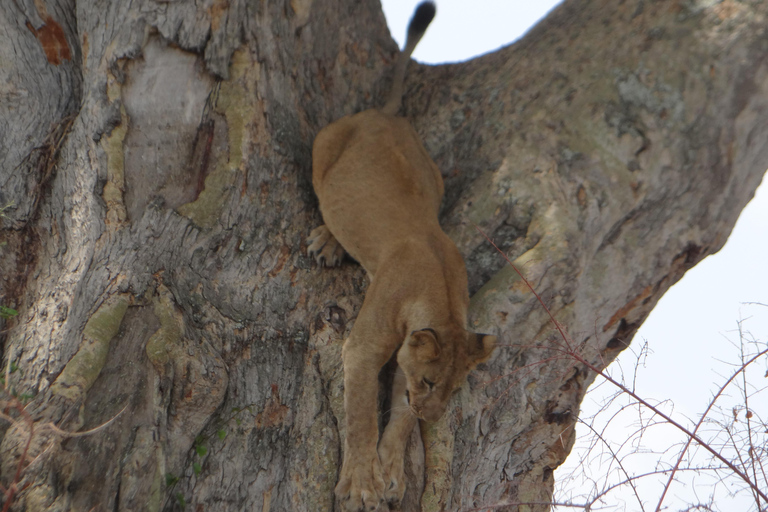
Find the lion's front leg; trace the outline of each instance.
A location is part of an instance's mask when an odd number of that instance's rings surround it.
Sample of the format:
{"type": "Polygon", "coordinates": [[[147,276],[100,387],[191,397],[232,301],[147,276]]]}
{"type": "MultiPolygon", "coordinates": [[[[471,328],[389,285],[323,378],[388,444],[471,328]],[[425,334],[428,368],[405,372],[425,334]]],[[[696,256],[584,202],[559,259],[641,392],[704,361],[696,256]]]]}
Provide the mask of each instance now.
{"type": "Polygon", "coordinates": [[[383,501],[385,486],[382,468],[377,451],[378,432],[377,413],[378,372],[388,358],[371,353],[372,348],[356,341],[351,336],[345,344],[343,351],[344,371],[344,398],[347,426],[342,469],[335,491],[343,510],[350,512],[375,511],[383,501]]]}
{"type": "Polygon", "coordinates": [[[369,453],[364,454],[355,453],[347,443],[345,443],[345,452],[343,465],[339,481],[335,489],[335,493],[342,507],[346,512],[375,511],[383,503],[384,485],[382,468],[375,450],[372,457],[369,453]]]}
{"type": "Polygon", "coordinates": [[[390,418],[378,447],[379,458],[384,469],[386,486],[385,497],[390,506],[398,507],[403,498],[406,487],[404,471],[404,463],[406,447],[411,434],[418,420],[412,413],[406,397],[406,381],[402,370],[398,368],[393,384],[392,395],[392,404],[390,418]]]}

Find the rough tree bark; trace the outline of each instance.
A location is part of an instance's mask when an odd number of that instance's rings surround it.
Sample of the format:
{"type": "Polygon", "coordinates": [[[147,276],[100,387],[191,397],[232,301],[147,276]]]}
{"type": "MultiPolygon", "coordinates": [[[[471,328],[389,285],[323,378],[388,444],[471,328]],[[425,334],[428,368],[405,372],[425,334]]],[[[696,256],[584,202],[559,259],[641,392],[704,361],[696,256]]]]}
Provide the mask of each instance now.
{"type": "MultiPolygon", "coordinates": [[[[320,221],[310,181],[312,139],[321,127],[343,115],[381,104],[397,50],[376,0],[281,0],[134,1],[16,0],[0,2],[0,111],[0,264],[0,304],[20,312],[0,324],[9,393],[26,396],[35,427],[14,510],[168,510],[247,511],[332,510],[344,422],[340,352],[366,288],[363,270],[353,263],[322,271],[305,255],[305,237],[320,221]],[[110,422],[102,430],[80,437],[62,436],[46,424],[74,433],[110,422]]],[[[544,310],[473,225],[480,226],[523,271],[590,361],[608,363],[624,348],[662,294],[692,266],[721,247],[768,166],[768,4],[760,0],[568,0],[519,43],[466,63],[431,67],[410,65],[405,108],[447,181],[442,222],[466,258],[471,284],[474,329],[499,332],[503,345],[460,391],[440,423],[420,426],[425,443],[413,436],[408,467],[412,477],[403,510],[456,510],[500,503],[548,502],[553,488],[552,473],[570,451],[579,404],[594,376],[583,366],[550,350],[558,340],[544,310]]],[[[31,430],[20,419],[5,430],[0,451],[2,484],[9,487],[31,430]]]]}

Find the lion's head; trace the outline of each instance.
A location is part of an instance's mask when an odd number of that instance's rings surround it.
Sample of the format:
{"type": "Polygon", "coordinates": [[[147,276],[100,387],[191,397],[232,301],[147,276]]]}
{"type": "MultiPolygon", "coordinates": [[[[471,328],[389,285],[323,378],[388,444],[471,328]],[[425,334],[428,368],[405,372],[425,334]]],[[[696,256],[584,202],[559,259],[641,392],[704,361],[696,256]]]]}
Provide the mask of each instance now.
{"type": "Polygon", "coordinates": [[[442,416],[451,395],[463,382],[469,372],[478,364],[487,360],[495,347],[496,336],[472,333],[460,327],[450,328],[427,328],[410,333],[399,350],[397,356],[397,361],[406,378],[407,384],[406,398],[413,414],[419,418],[428,421],[436,421],[442,416]]]}

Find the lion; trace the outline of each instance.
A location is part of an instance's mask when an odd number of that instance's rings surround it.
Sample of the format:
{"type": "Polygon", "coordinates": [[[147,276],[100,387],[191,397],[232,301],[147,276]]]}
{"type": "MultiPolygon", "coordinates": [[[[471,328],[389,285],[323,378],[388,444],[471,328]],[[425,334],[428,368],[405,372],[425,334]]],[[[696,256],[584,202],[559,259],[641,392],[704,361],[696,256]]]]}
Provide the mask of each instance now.
{"type": "Polygon", "coordinates": [[[313,230],[308,239],[308,252],[321,265],[334,266],[340,264],[346,252],[363,266],[371,280],[364,303],[342,351],[346,424],[343,463],[335,494],[346,511],[375,510],[384,500],[397,507],[405,492],[404,461],[406,443],[418,420],[437,421],[445,411],[449,398],[475,366],[491,357],[496,337],[472,333],[466,329],[469,298],[465,264],[457,248],[439,225],[438,214],[444,190],[442,176],[407,120],[396,116],[401,106],[405,71],[412,52],[436,13],[433,2],[420,3],[410,23],[406,45],[397,62],[391,94],[383,109],[371,109],[338,120],[318,132],[313,145],[313,185],[325,224],[313,230]],[[391,417],[379,442],[377,419],[378,373],[396,351],[397,369],[394,380],[391,417]]]}

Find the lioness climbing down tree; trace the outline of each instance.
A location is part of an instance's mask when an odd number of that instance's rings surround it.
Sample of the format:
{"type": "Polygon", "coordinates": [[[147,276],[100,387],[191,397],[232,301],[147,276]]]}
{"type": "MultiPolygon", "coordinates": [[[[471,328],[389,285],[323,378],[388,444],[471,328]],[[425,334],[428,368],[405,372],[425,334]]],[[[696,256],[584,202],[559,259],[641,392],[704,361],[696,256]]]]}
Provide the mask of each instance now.
{"type": "Polygon", "coordinates": [[[418,419],[435,422],[443,414],[450,396],[474,366],[490,357],[496,337],[466,331],[468,300],[466,268],[458,249],[438,225],[438,212],[443,193],[442,176],[407,120],[396,116],[401,104],[404,74],[411,54],[436,12],[433,2],[420,3],[409,25],[407,43],[397,63],[391,94],[383,110],[372,109],[338,120],[322,130],[315,139],[313,150],[313,183],[325,224],[311,232],[309,250],[320,264],[335,265],[341,262],[345,250],[365,268],[371,280],[363,306],[343,349],[345,404],[347,426],[343,465],[335,493],[347,511],[375,510],[384,499],[393,504],[401,502],[405,488],[403,469],[406,442],[418,419]],[[378,447],[377,410],[378,372],[396,350],[398,367],[393,386],[391,417],[378,447]]]}

